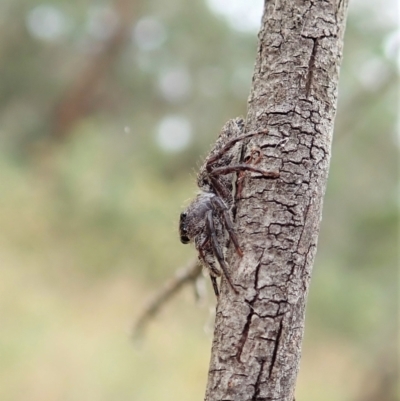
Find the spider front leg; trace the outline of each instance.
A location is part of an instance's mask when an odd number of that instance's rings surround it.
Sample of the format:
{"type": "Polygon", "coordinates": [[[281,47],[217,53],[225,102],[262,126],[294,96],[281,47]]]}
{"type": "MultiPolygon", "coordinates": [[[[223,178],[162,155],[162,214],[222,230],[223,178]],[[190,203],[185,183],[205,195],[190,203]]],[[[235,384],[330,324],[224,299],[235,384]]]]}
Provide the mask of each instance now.
{"type": "Polygon", "coordinates": [[[216,196],[211,199],[211,203],[222,213],[224,225],[234,245],[237,252],[241,257],[243,256],[243,252],[239,244],[238,239],[234,230],[233,225],[233,224],[229,215],[227,206],[224,203],[218,196],[216,196]]]}
{"type": "MultiPolygon", "coordinates": [[[[232,165],[217,167],[212,166],[238,142],[256,135],[259,135],[267,133],[267,131],[257,131],[245,134],[232,139],[225,144],[215,155],[209,158],[206,165],[206,170],[210,176],[224,175],[236,172],[250,171],[262,174],[266,178],[279,178],[279,172],[275,171],[266,171],[255,167],[246,163],[241,163],[232,165]]],[[[221,188],[218,188],[218,184],[215,179],[213,183],[217,190],[221,191],[221,188]]],[[[257,160],[256,165],[261,159],[261,153],[257,160]]]]}
{"type": "Polygon", "coordinates": [[[210,270],[210,277],[212,284],[215,295],[218,299],[219,295],[219,290],[217,281],[216,277],[218,276],[214,276],[213,273],[212,274],[210,270]]]}
{"type": "MultiPolygon", "coordinates": [[[[259,163],[262,158],[262,156],[261,149],[257,148],[257,149],[252,148],[250,155],[246,157],[247,158],[243,161],[247,164],[250,164],[255,165],[259,163]],[[257,154],[257,156],[254,160],[254,154],[257,154]]],[[[235,200],[237,200],[241,198],[242,191],[243,187],[243,183],[245,175],[244,171],[238,173],[237,180],[237,185],[236,189],[235,200]]]]}
{"type": "Polygon", "coordinates": [[[205,252],[207,249],[209,245],[209,237],[206,237],[198,246],[197,248],[199,252],[199,258],[203,264],[204,265],[208,268],[210,277],[215,295],[219,298],[219,292],[217,280],[217,277],[220,277],[221,275],[220,271],[216,268],[213,262],[213,261],[207,259],[207,256],[205,252]]]}
{"type": "Polygon", "coordinates": [[[210,172],[211,168],[212,165],[217,161],[227,152],[237,143],[243,140],[251,137],[257,135],[265,134],[268,132],[266,131],[259,131],[255,132],[250,132],[246,134],[239,136],[228,141],[218,152],[218,153],[211,157],[207,162],[206,170],[210,172]]]}
{"type": "Polygon", "coordinates": [[[264,177],[269,178],[279,178],[280,174],[276,171],[266,171],[247,164],[241,163],[243,164],[237,164],[235,165],[218,167],[210,171],[209,173],[211,176],[224,175],[229,174],[234,172],[249,171],[259,173],[263,175],[264,177]]]}
{"type": "Polygon", "coordinates": [[[230,286],[236,294],[238,293],[233,284],[226,264],[224,258],[220,245],[218,242],[217,235],[215,230],[213,218],[213,213],[210,209],[206,214],[206,226],[208,231],[208,235],[210,239],[213,252],[230,286]]]}

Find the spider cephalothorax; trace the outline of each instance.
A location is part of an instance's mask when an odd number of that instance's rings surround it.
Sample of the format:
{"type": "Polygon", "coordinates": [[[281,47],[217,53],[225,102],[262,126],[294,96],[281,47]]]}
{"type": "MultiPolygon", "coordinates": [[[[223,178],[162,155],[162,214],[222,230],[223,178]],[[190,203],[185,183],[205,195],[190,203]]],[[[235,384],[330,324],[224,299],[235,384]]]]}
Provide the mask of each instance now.
{"type": "Polygon", "coordinates": [[[243,140],[260,133],[256,132],[244,134],[244,124],[242,119],[239,118],[226,122],[213,148],[201,167],[197,179],[198,185],[201,191],[180,216],[179,229],[181,242],[185,244],[193,241],[199,253],[199,258],[203,265],[209,269],[210,275],[215,293],[218,297],[219,292],[216,278],[221,275],[221,269],[232,290],[237,292],[231,279],[224,255],[224,250],[229,240],[233,243],[237,253],[242,257],[242,253],[232,220],[231,211],[234,204],[234,185],[233,181],[235,173],[250,171],[259,173],[268,178],[277,178],[280,174],[276,172],[268,172],[257,168],[251,164],[252,158],[241,164],[237,155],[240,153],[236,147],[243,140]]]}

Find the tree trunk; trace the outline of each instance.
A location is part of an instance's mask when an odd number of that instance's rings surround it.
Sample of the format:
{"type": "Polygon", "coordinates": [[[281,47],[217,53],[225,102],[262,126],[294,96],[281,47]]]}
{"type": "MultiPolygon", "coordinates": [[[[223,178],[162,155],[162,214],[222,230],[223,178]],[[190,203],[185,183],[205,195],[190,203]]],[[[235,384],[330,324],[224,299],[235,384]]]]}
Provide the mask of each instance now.
{"type": "Polygon", "coordinates": [[[315,254],[322,207],[328,172],[344,32],[347,0],[278,0],[266,2],[259,38],[258,52],[248,106],[246,131],[268,130],[268,134],[254,137],[247,149],[255,147],[261,150],[262,159],[257,166],[267,170],[279,170],[280,178],[276,180],[258,179],[247,174],[237,203],[236,226],[244,256],[239,258],[231,245],[227,256],[233,281],[243,289],[236,295],[224,282],[217,307],[214,338],[205,401],[233,400],[238,401],[256,400],[293,401],[301,351],[301,343],[304,331],[305,305],[315,254]]]}

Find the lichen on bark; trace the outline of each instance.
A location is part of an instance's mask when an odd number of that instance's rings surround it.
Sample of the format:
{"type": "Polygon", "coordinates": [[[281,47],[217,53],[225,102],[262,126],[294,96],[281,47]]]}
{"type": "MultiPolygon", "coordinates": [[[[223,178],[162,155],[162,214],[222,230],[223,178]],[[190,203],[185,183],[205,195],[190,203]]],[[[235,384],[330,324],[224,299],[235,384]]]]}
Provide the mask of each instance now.
{"type": "Polygon", "coordinates": [[[263,157],[258,166],[267,170],[278,170],[281,176],[277,181],[247,175],[239,198],[236,203],[236,229],[245,255],[240,259],[230,246],[227,256],[233,280],[240,290],[237,295],[224,284],[218,301],[209,374],[205,401],[231,401],[292,401],[299,365],[304,328],[305,304],[315,255],[322,208],[322,202],[326,186],[335,113],[347,6],[347,0],[306,1],[296,0],[265,1],[256,60],[246,122],[246,131],[267,130],[267,134],[253,137],[247,147],[249,153],[252,147],[260,148],[263,157]]]}

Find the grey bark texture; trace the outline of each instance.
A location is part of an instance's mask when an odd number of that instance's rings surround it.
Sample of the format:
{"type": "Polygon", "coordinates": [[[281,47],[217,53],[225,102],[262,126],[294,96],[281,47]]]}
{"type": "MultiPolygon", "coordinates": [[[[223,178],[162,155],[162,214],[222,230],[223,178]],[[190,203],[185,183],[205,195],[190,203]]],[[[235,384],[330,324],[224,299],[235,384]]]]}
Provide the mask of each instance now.
{"type": "Polygon", "coordinates": [[[268,130],[267,134],[253,137],[247,147],[247,153],[253,147],[260,149],[263,157],[257,167],[281,172],[278,180],[260,179],[247,173],[237,206],[235,228],[245,255],[240,259],[231,244],[226,254],[233,281],[240,290],[237,295],[223,282],[217,308],[211,359],[205,401],[293,401],[301,351],[301,344],[304,331],[305,305],[316,249],[324,193],[326,186],[335,113],[347,7],[348,0],[277,0],[266,1],[259,38],[258,51],[248,109],[246,132],[268,130]]]}

